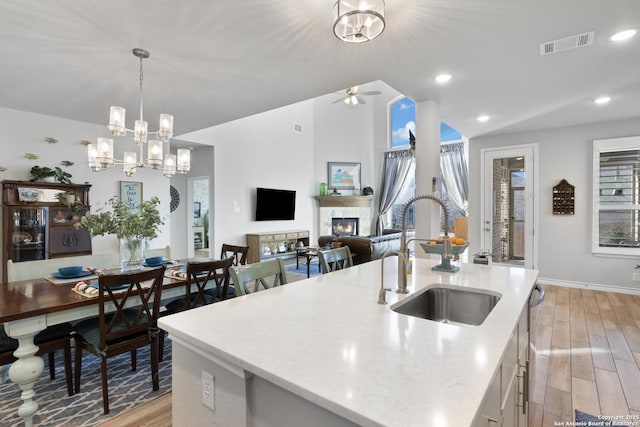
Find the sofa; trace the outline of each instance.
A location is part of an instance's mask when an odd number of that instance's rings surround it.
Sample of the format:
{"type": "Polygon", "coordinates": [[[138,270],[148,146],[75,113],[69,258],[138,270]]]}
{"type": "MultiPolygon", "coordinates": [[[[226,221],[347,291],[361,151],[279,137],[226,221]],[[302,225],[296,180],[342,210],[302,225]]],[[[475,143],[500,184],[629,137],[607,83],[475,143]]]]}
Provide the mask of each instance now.
{"type": "MultiPolygon", "coordinates": [[[[318,244],[320,248],[324,248],[328,244],[335,242],[340,242],[342,246],[348,246],[353,256],[353,261],[355,265],[379,259],[388,251],[398,251],[400,248],[401,234],[396,229],[379,236],[344,236],[328,235],[320,236],[318,240],[318,244]]],[[[416,233],[412,230],[407,232],[407,239],[412,239],[416,233]]]]}

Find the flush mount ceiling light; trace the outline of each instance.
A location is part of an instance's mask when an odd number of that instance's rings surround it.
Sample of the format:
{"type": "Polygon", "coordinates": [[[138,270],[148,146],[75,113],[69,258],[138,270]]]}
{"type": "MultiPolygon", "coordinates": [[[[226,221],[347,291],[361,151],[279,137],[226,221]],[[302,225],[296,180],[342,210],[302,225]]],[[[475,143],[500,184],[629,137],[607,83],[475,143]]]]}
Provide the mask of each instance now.
{"type": "Polygon", "coordinates": [[[93,171],[102,171],[117,164],[122,165],[126,176],[132,176],[138,168],[147,167],[154,169],[161,169],[164,176],[171,177],[176,173],[185,174],[190,170],[190,151],[186,149],[178,149],[177,154],[170,154],[169,141],[173,134],[173,116],[168,114],[160,114],[159,130],[154,132],[148,132],[148,124],[143,118],[143,68],[142,61],[150,56],[149,51],[139,48],[132,49],[132,54],[140,59],[140,70],[139,74],[140,90],[140,114],[139,119],[135,121],[135,129],[126,129],[125,124],[125,109],[117,106],[110,106],[110,116],[108,128],[114,136],[123,136],[129,133],[133,134],[134,140],[138,146],[140,161],[137,161],[137,153],[133,151],[125,151],[123,160],[114,159],[114,140],[110,138],[97,138],[97,144],[87,143],[88,155],[88,162],[93,171]],[[164,141],[168,145],[166,154],[163,160],[163,145],[164,141]],[[147,159],[144,159],[144,144],[148,144],[147,159]],[[148,135],[154,135],[157,139],[148,140],[148,135]]]}
{"type": "Polygon", "coordinates": [[[618,42],[625,41],[631,38],[637,34],[637,29],[626,29],[628,30],[621,31],[616,33],[609,37],[610,42],[611,41],[618,42]]]}
{"type": "Polygon", "coordinates": [[[611,100],[611,98],[607,96],[601,96],[603,97],[596,98],[594,101],[594,103],[601,105],[606,104],[611,100]]]}
{"type": "Polygon", "coordinates": [[[487,115],[481,115],[477,117],[477,120],[480,122],[486,122],[491,118],[487,115]]]}
{"type": "Polygon", "coordinates": [[[346,42],[357,43],[365,42],[374,39],[382,33],[385,27],[384,12],[385,0],[339,0],[334,4],[333,11],[334,23],[333,30],[336,37],[346,42]]]}
{"type": "Polygon", "coordinates": [[[447,83],[452,77],[450,74],[444,73],[436,76],[435,79],[436,82],[442,84],[447,83]]]}

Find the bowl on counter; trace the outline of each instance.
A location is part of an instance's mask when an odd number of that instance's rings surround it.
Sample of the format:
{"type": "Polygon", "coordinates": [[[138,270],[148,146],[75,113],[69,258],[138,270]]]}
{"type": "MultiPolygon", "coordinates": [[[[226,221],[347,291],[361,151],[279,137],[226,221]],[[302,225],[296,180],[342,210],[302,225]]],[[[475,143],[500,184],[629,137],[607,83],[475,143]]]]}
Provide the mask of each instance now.
{"type": "MultiPolygon", "coordinates": [[[[442,255],[444,252],[444,244],[439,243],[437,244],[432,244],[420,243],[420,245],[426,253],[433,254],[438,254],[442,255]]],[[[459,245],[451,244],[451,251],[452,255],[459,255],[465,251],[469,245],[469,242],[465,242],[465,245],[459,245]]]]}

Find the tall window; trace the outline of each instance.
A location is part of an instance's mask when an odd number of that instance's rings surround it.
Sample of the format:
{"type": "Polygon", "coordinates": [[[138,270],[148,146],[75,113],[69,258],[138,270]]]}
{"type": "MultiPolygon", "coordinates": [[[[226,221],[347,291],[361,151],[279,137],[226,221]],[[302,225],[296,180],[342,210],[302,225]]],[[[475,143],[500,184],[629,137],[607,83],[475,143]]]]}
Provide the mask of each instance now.
{"type": "Polygon", "coordinates": [[[594,184],[593,249],[593,253],[628,255],[638,256],[640,250],[640,137],[631,137],[594,141],[594,184]]]}
{"type": "MultiPolygon", "coordinates": [[[[415,102],[409,98],[405,97],[393,103],[390,108],[392,132],[391,133],[391,149],[406,149],[410,147],[410,131],[415,137],[416,127],[416,109],[415,102]]],[[[401,193],[397,198],[387,216],[385,223],[390,224],[394,228],[401,227],[402,211],[405,203],[411,198],[415,196],[415,175],[413,175],[401,193]]],[[[406,221],[408,226],[415,227],[415,205],[408,209],[406,221]]]]}

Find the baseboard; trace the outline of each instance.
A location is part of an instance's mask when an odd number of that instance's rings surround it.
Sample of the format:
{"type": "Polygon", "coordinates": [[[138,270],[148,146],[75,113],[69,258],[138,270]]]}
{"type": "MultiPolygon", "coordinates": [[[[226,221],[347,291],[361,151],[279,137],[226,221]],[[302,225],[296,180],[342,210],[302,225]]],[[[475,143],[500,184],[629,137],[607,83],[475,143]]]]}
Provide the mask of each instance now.
{"type": "Polygon", "coordinates": [[[620,286],[615,286],[582,282],[577,282],[554,279],[539,277],[538,282],[543,285],[545,284],[552,285],[593,290],[599,291],[620,293],[636,295],[640,295],[640,288],[632,288],[620,286]]]}

